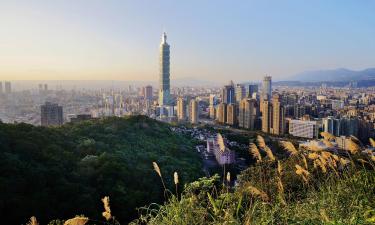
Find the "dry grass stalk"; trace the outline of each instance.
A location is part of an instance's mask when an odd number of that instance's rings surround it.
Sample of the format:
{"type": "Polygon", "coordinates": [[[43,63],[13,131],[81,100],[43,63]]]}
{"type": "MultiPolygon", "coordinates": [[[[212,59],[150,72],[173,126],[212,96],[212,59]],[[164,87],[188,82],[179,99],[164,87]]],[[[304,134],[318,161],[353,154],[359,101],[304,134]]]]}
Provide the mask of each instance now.
{"type": "Polygon", "coordinates": [[[330,133],[326,132],[321,132],[320,134],[324,139],[328,141],[335,140],[335,136],[330,133]]]}
{"type": "Polygon", "coordinates": [[[308,167],[308,164],[305,156],[303,155],[301,155],[304,165],[307,171],[308,167]]]}
{"type": "Polygon", "coordinates": [[[319,155],[315,153],[309,153],[308,156],[309,159],[314,160],[319,158],[319,155]]]}
{"type": "Polygon", "coordinates": [[[160,177],[162,177],[160,169],[157,163],[155,162],[153,162],[153,167],[154,169],[160,177]]]}
{"type": "Polygon", "coordinates": [[[275,161],[276,160],[271,149],[267,146],[266,145],[264,149],[267,154],[268,157],[270,161],[275,161]]]}
{"type": "Polygon", "coordinates": [[[323,142],[327,148],[333,148],[334,146],[331,142],[325,139],[324,138],[323,142]]]}
{"type": "Polygon", "coordinates": [[[375,142],[373,138],[369,138],[370,145],[373,147],[375,147],[375,142]]]}
{"type": "Polygon", "coordinates": [[[38,224],[37,220],[35,216],[32,216],[27,224],[28,225],[38,225],[38,224]]]}
{"type": "Polygon", "coordinates": [[[316,145],[310,145],[306,148],[310,151],[319,152],[323,150],[324,149],[316,145]]]}
{"type": "Polygon", "coordinates": [[[326,165],[323,161],[322,163],[322,158],[317,158],[319,159],[314,160],[314,167],[316,168],[318,166],[320,167],[323,173],[326,173],[327,171],[326,165]]]}
{"type": "Polygon", "coordinates": [[[74,218],[70,219],[66,221],[65,221],[64,225],[85,225],[88,221],[89,219],[87,217],[77,216],[74,218]]]}
{"type": "Polygon", "coordinates": [[[283,171],[281,162],[278,160],[278,165],[277,170],[279,175],[281,176],[283,171]]]}
{"type": "Polygon", "coordinates": [[[284,192],[284,187],[280,177],[278,175],[277,180],[277,184],[279,192],[282,193],[284,192]]]}
{"type": "Polygon", "coordinates": [[[226,179],[229,184],[231,180],[230,172],[227,172],[226,179]]]}
{"type": "Polygon", "coordinates": [[[176,186],[179,182],[179,180],[178,173],[176,172],[174,172],[174,182],[176,186]]]}
{"type": "Polygon", "coordinates": [[[280,142],[283,148],[288,151],[291,155],[295,155],[298,154],[298,151],[292,143],[288,141],[282,141],[280,142]]]}
{"type": "Polygon", "coordinates": [[[250,143],[249,149],[253,157],[253,158],[257,160],[257,162],[261,162],[262,161],[262,157],[258,148],[254,143],[250,143]]]}
{"type": "Polygon", "coordinates": [[[308,176],[311,174],[306,170],[302,168],[302,167],[297,164],[294,166],[296,167],[296,171],[295,171],[297,175],[300,175],[305,182],[308,183],[308,176]]]}
{"type": "Polygon", "coordinates": [[[344,158],[340,158],[340,160],[339,160],[341,165],[344,166],[350,163],[350,160],[344,158]]]}
{"type": "Polygon", "coordinates": [[[357,159],[357,161],[362,163],[363,164],[371,164],[369,162],[363,159],[357,159]]]}
{"type": "Polygon", "coordinates": [[[265,192],[254,187],[250,185],[247,185],[246,188],[247,191],[254,196],[258,197],[262,200],[266,202],[270,201],[268,196],[265,192]]]}
{"type": "Polygon", "coordinates": [[[302,167],[297,164],[295,166],[296,170],[296,174],[300,175],[302,174],[306,176],[309,176],[310,174],[309,172],[302,167]]]}
{"type": "Polygon", "coordinates": [[[103,217],[105,217],[107,221],[111,219],[112,218],[111,211],[109,203],[109,198],[110,197],[106,196],[102,199],[102,203],[103,201],[105,211],[102,213],[103,217]]]}
{"type": "Polygon", "coordinates": [[[266,146],[266,144],[264,138],[262,136],[258,135],[257,138],[257,142],[259,147],[261,148],[265,148],[266,146]]]}
{"type": "Polygon", "coordinates": [[[357,154],[360,150],[361,149],[360,146],[351,139],[350,139],[348,140],[347,141],[347,150],[352,154],[357,154]]]}

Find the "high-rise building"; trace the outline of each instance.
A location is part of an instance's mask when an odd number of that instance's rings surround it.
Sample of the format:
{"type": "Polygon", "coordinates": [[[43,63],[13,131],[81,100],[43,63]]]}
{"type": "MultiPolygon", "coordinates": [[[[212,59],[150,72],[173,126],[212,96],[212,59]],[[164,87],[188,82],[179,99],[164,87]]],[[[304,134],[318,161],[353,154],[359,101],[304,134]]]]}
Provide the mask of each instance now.
{"type": "Polygon", "coordinates": [[[227,122],[225,122],[229,125],[233,125],[232,126],[237,124],[237,113],[236,104],[228,104],[227,107],[227,122]]]}
{"type": "Polygon", "coordinates": [[[44,126],[58,126],[63,124],[63,108],[57,104],[49,103],[51,102],[46,102],[45,104],[41,106],[41,125],[44,126]]]}
{"type": "Polygon", "coordinates": [[[5,82],[5,92],[6,94],[10,94],[12,92],[11,87],[11,83],[9,82],[5,82]]]}
{"type": "Polygon", "coordinates": [[[147,100],[151,101],[153,98],[153,89],[151,85],[146,85],[148,86],[143,87],[143,96],[145,100],[147,100]]]}
{"type": "Polygon", "coordinates": [[[244,85],[240,84],[237,84],[236,88],[235,92],[236,90],[236,101],[239,102],[244,98],[246,97],[246,87],[245,89],[244,85]]]}
{"type": "Polygon", "coordinates": [[[249,98],[253,98],[254,94],[258,92],[258,85],[252,84],[251,84],[247,86],[246,91],[246,97],[249,98]]]}
{"type": "Polygon", "coordinates": [[[226,104],[234,104],[235,102],[235,90],[233,82],[231,81],[232,82],[228,85],[225,85],[223,89],[222,90],[222,102],[226,104]]]}
{"type": "Polygon", "coordinates": [[[167,37],[166,33],[163,33],[162,40],[160,46],[160,62],[159,81],[160,85],[159,90],[159,106],[168,105],[171,103],[170,94],[170,47],[168,43],[167,42],[167,37]]]}
{"type": "Polygon", "coordinates": [[[255,126],[256,114],[257,110],[256,109],[256,104],[257,104],[255,99],[246,98],[241,101],[239,107],[239,117],[238,115],[239,127],[240,127],[253,130],[255,126]]]}
{"type": "Polygon", "coordinates": [[[272,123],[270,132],[273,134],[278,135],[284,134],[285,132],[285,110],[281,103],[281,96],[278,94],[277,94],[273,96],[272,105],[272,123]]]}
{"type": "Polygon", "coordinates": [[[227,122],[227,104],[225,103],[220,103],[217,107],[217,114],[216,118],[218,122],[223,124],[227,122]]]}
{"type": "Polygon", "coordinates": [[[179,97],[177,101],[177,117],[178,121],[183,122],[181,121],[186,121],[186,110],[187,110],[185,99],[183,97],[179,97]]]}
{"type": "Polygon", "coordinates": [[[267,100],[262,100],[262,105],[261,103],[262,110],[261,108],[262,114],[262,131],[266,133],[269,133],[270,131],[271,122],[272,112],[272,107],[269,101],[267,100]]]}
{"type": "Polygon", "coordinates": [[[270,100],[272,96],[272,77],[270,76],[265,76],[263,80],[262,87],[262,98],[265,99],[270,100]]]}
{"type": "Polygon", "coordinates": [[[212,94],[210,94],[209,99],[209,116],[211,119],[215,119],[216,111],[217,99],[216,95],[212,94]]]}
{"type": "Polygon", "coordinates": [[[190,102],[189,107],[189,111],[190,117],[189,115],[190,123],[194,124],[198,123],[199,119],[199,110],[198,101],[195,99],[191,99],[190,102]]]}

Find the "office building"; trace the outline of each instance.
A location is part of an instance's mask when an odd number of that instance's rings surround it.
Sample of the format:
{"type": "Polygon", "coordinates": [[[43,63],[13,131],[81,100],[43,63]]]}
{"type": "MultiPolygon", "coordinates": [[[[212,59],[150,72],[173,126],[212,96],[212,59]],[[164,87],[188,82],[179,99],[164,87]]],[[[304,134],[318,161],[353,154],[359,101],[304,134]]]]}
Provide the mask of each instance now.
{"type": "Polygon", "coordinates": [[[222,90],[222,102],[226,104],[234,104],[235,102],[235,90],[233,82],[231,81],[232,82],[228,85],[225,85],[223,89],[222,90]]]}
{"type": "Polygon", "coordinates": [[[59,126],[63,124],[63,108],[57,104],[46,102],[45,104],[41,106],[41,125],[44,126],[59,126]]]}
{"type": "Polygon", "coordinates": [[[236,98],[236,102],[240,102],[242,99],[246,97],[246,87],[245,89],[244,85],[240,84],[237,84],[235,92],[236,95],[235,100],[236,98]]]}
{"type": "Polygon", "coordinates": [[[167,42],[167,37],[166,33],[163,33],[161,45],[160,43],[160,61],[159,82],[159,104],[160,106],[167,105],[171,104],[170,93],[170,47],[168,43],[167,42]]]}
{"type": "Polygon", "coordinates": [[[254,99],[246,98],[241,101],[239,107],[239,117],[238,115],[239,127],[254,130],[255,126],[256,116],[257,109],[256,111],[256,100],[254,99]]]}
{"type": "Polygon", "coordinates": [[[262,87],[262,98],[265,100],[270,100],[272,96],[272,77],[270,76],[265,76],[263,80],[262,87]]]}
{"type": "Polygon", "coordinates": [[[151,101],[153,98],[153,89],[151,85],[148,85],[142,88],[144,89],[142,90],[144,99],[147,100],[151,101]]]}
{"type": "Polygon", "coordinates": [[[227,119],[226,123],[229,125],[233,126],[237,124],[237,109],[236,104],[228,104],[227,107],[227,119]]]}
{"type": "Polygon", "coordinates": [[[289,120],[289,134],[290,134],[297,137],[310,138],[318,138],[319,132],[319,127],[317,121],[313,121],[295,120],[289,120]]]}
{"type": "Polygon", "coordinates": [[[227,121],[227,104],[225,103],[220,103],[217,107],[217,113],[216,117],[217,121],[218,122],[222,124],[225,124],[227,121]]]}
{"type": "Polygon", "coordinates": [[[281,135],[285,133],[285,110],[281,103],[281,96],[278,94],[277,94],[273,96],[272,105],[272,123],[270,127],[270,133],[277,135],[281,135]]]}
{"type": "Polygon", "coordinates": [[[270,131],[271,122],[272,114],[272,108],[270,102],[267,100],[261,100],[261,104],[262,110],[261,108],[262,114],[262,131],[266,133],[269,133],[270,131]]]}
{"type": "Polygon", "coordinates": [[[190,100],[189,109],[189,115],[190,123],[195,124],[197,124],[199,121],[199,110],[198,101],[196,99],[192,99],[190,100]]]}
{"type": "Polygon", "coordinates": [[[254,98],[254,94],[258,93],[258,85],[252,84],[248,85],[247,84],[246,93],[246,97],[249,98],[254,98]]]}
{"type": "Polygon", "coordinates": [[[186,102],[184,98],[183,97],[179,97],[177,101],[177,117],[178,121],[183,122],[184,120],[185,122],[187,117],[186,114],[187,109],[186,105],[186,102]]]}

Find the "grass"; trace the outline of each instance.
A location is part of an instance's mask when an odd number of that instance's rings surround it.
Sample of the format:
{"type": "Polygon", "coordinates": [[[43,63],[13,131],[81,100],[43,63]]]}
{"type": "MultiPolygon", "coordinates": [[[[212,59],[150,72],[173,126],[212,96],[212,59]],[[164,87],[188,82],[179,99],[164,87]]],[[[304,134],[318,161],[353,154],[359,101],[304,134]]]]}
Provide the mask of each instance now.
{"type": "MultiPolygon", "coordinates": [[[[188,225],[192,224],[211,225],[226,224],[230,225],[271,224],[375,224],[375,174],[373,157],[362,152],[362,146],[353,139],[351,146],[345,157],[328,152],[321,149],[304,149],[296,148],[290,141],[281,143],[285,150],[285,154],[276,158],[262,137],[257,137],[257,143],[250,143],[249,152],[257,159],[257,163],[245,170],[238,176],[237,185],[233,187],[221,182],[221,178],[217,175],[201,178],[197,181],[185,185],[181,193],[176,189],[175,194],[168,190],[163,181],[162,170],[155,161],[153,164],[155,171],[161,179],[165,193],[165,203],[161,205],[153,204],[139,209],[140,217],[129,224],[174,225],[188,225]]],[[[175,186],[179,183],[178,173],[173,174],[175,186]]],[[[103,200],[105,211],[111,213],[108,205],[103,200]]],[[[118,224],[114,219],[105,224],[118,224]]],[[[327,141],[331,136],[324,134],[327,141]]],[[[226,174],[228,182],[231,174],[226,174]]]]}

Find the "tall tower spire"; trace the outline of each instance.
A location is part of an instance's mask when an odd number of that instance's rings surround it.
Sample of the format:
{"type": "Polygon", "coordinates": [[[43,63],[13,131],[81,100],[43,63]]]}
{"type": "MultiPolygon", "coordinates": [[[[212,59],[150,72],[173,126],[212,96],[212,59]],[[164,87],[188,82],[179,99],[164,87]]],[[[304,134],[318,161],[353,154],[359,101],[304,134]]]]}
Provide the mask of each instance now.
{"type": "Polygon", "coordinates": [[[165,32],[164,32],[162,36],[162,40],[160,46],[160,61],[159,82],[159,105],[161,106],[165,105],[169,105],[171,103],[170,100],[170,47],[168,43],[167,42],[167,36],[165,32]]]}
{"type": "Polygon", "coordinates": [[[163,44],[166,44],[167,42],[167,37],[166,32],[163,32],[162,41],[163,44]]]}

